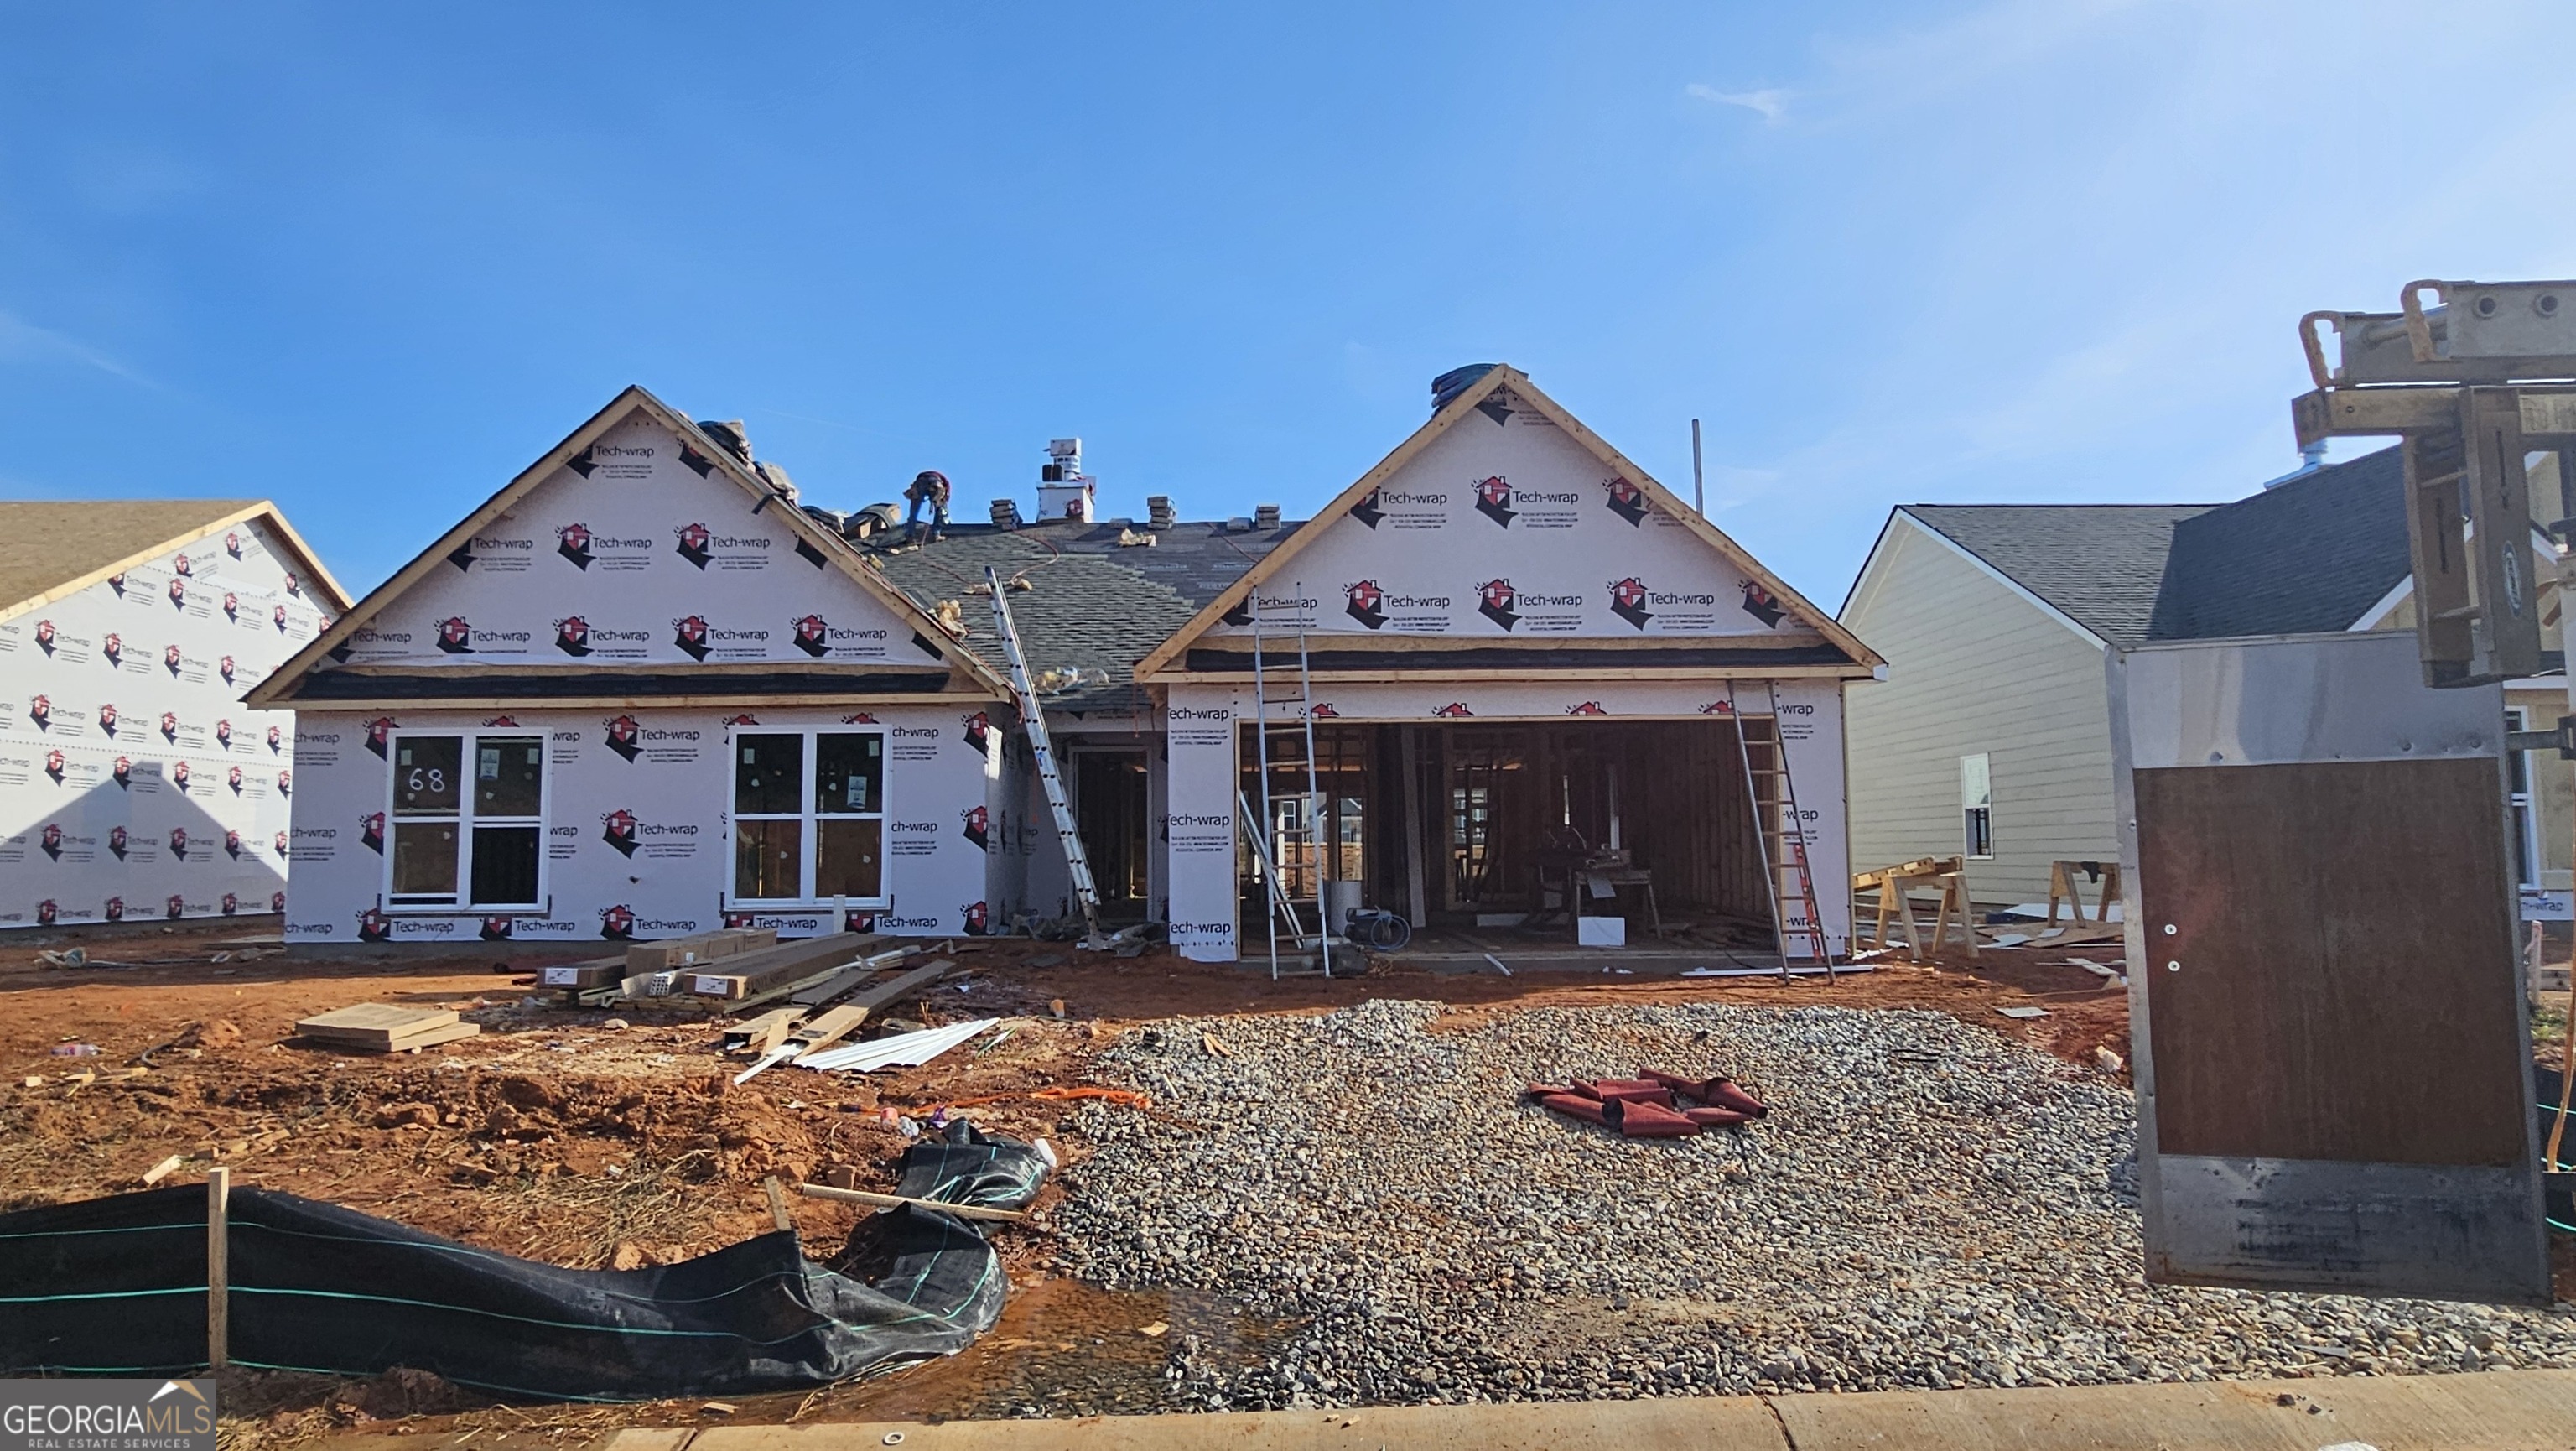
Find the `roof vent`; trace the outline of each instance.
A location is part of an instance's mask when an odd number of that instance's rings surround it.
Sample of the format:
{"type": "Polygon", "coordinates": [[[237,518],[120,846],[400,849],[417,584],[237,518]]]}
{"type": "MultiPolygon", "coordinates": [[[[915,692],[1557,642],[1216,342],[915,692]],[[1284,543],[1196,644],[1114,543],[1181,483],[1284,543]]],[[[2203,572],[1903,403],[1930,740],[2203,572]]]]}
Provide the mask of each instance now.
{"type": "Polygon", "coordinates": [[[1254,527],[1257,531],[1266,532],[1276,531],[1281,526],[1282,510],[1278,504],[1258,504],[1254,518],[1254,527]]]}
{"type": "Polygon", "coordinates": [[[1006,530],[1017,530],[1022,522],[1015,500],[1008,498],[997,498],[991,501],[990,510],[991,522],[995,527],[1006,530]]]}
{"type": "Polygon", "coordinates": [[[2302,463],[2298,469],[2264,482],[2262,486],[2266,490],[2307,477],[2322,470],[2325,466],[2324,461],[2327,445],[2323,439],[2303,445],[2301,449],[2302,463]]]}
{"type": "Polygon", "coordinates": [[[1176,522],[1176,516],[1172,500],[1169,496],[1157,495],[1147,497],[1149,527],[1157,531],[1165,531],[1173,528],[1176,522]]]}
{"type": "Polygon", "coordinates": [[[1242,516],[1235,516],[1227,519],[1223,526],[1225,531],[1230,533],[1241,532],[1251,532],[1254,526],[1253,519],[1242,516]]]}

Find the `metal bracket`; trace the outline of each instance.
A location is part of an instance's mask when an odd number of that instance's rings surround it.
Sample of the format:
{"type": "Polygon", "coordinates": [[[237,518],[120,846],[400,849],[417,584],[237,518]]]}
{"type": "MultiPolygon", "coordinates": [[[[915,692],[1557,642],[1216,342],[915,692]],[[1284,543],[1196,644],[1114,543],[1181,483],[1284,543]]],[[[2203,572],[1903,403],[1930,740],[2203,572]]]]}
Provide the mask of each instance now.
{"type": "Polygon", "coordinates": [[[2562,759],[2576,759],[2576,716],[2561,716],[2553,730],[2507,732],[2506,749],[2516,751],[2555,750],[2562,759]]]}

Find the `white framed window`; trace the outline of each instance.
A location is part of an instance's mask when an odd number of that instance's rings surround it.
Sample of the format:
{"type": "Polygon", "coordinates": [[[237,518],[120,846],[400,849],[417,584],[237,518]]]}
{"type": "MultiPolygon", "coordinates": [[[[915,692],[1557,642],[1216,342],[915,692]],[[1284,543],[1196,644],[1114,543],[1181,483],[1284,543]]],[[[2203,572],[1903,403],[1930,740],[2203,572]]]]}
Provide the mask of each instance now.
{"type": "MultiPolygon", "coordinates": [[[[2540,886],[2539,865],[2542,859],[2539,837],[2539,825],[2533,797],[2530,752],[2507,751],[2509,793],[2508,798],[2512,819],[2517,881],[2522,887],[2535,889],[2540,886]]],[[[2506,729],[2511,732],[2527,731],[2527,712],[2515,707],[2506,711],[2506,729]]]]}
{"type": "Polygon", "coordinates": [[[1960,788],[1963,823],[1963,854],[1971,858],[1990,859],[1994,854],[1992,823],[1992,791],[1989,753],[1978,753],[1959,757],[1960,788]]]}
{"type": "Polygon", "coordinates": [[[387,826],[387,904],[392,909],[533,908],[543,906],[544,741],[539,735],[510,732],[402,732],[391,737],[392,781],[387,826]]]}
{"type": "Polygon", "coordinates": [[[880,731],[830,730],[738,731],[728,745],[733,764],[731,897],[735,902],[767,904],[816,903],[844,899],[859,905],[884,906],[884,799],[885,735],[880,731]]]}

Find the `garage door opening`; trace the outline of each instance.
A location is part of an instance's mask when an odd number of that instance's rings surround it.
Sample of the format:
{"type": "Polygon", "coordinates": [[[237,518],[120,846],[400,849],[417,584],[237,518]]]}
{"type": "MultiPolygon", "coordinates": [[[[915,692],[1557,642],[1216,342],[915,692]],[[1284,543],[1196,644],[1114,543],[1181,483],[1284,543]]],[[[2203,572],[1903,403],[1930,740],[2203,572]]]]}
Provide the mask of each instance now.
{"type": "MultiPolygon", "coordinates": [[[[1579,917],[1623,919],[1627,943],[1776,964],[1778,943],[1756,819],[1777,820],[1776,779],[1748,773],[1736,720],[1416,724],[1316,723],[1314,731],[1318,818],[1306,821],[1308,776],[1302,732],[1274,730],[1270,738],[1270,820],[1262,824],[1289,896],[1311,904],[1324,882],[1336,902],[1392,911],[1416,925],[1410,956],[1575,949],[1579,917]]],[[[1238,844],[1239,928],[1248,952],[1263,943],[1269,911],[1256,854],[1238,844]]],[[[1264,798],[1253,727],[1245,725],[1240,743],[1241,792],[1256,813],[1264,798]]],[[[1752,722],[1759,767],[1771,722],[1752,722]]]]}

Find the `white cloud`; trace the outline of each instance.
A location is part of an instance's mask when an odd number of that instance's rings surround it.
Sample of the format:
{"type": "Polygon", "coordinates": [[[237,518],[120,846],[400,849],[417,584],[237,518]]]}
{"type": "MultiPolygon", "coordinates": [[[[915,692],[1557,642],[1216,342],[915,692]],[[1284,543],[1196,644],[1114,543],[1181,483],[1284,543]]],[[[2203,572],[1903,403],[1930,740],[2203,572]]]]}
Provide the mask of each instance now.
{"type": "Polygon", "coordinates": [[[0,309],[0,363],[19,362],[39,363],[68,361],[94,368],[130,382],[149,385],[146,380],[107,355],[67,335],[31,323],[4,309],[0,309]]]}
{"type": "Polygon", "coordinates": [[[1765,89],[1743,92],[1723,92],[1701,83],[1691,83],[1685,87],[1686,94],[1709,103],[1739,107],[1753,111],[1762,116],[1766,125],[1778,125],[1785,121],[1789,92],[1781,89],[1765,89]]]}

